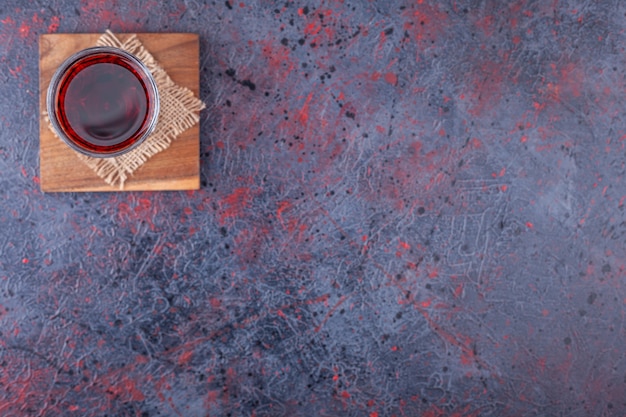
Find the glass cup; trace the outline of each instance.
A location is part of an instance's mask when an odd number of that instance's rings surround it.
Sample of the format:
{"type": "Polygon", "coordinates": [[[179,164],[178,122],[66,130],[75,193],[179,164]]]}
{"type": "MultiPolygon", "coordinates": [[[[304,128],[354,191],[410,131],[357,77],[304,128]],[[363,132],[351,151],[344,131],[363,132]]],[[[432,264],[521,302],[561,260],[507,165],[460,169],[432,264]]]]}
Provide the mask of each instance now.
{"type": "Polygon", "coordinates": [[[110,47],[93,47],[80,51],[64,61],[53,75],[47,93],[47,111],[52,126],[57,135],[69,146],[76,151],[89,156],[98,158],[119,156],[137,147],[153,132],[158,120],[160,104],[158,91],[154,78],[146,66],[136,57],[118,48],[110,47]]]}

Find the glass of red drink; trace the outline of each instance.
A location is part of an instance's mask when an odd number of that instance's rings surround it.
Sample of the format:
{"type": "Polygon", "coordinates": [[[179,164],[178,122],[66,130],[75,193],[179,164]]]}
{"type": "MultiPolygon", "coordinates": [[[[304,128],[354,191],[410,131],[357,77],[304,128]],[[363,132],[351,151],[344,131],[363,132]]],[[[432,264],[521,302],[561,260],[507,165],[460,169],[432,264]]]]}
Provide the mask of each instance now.
{"type": "Polygon", "coordinates": [[[78,152],[94,157],[115,157],[127,152],[141,144],[152,132],[156,126],[159,113],[159,94],[153,76],[145,65],[136,57],[120,49],[112,47],[93,47],[81,51],[68,58],[57,70],[51,80],[47,93],[47,110],[51,124],[56,133],[65,143],[78,152]]]}

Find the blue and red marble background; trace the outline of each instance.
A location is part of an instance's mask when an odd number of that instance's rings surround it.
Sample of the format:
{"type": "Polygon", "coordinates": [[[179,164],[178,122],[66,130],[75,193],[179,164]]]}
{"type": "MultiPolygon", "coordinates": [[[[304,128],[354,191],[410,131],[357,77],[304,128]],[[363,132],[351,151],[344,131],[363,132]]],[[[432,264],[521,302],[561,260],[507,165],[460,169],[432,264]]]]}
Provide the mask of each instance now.
{"type": "Polygon", "coordinates": [[[577,0],[241,1],[70,0],[32,1],[3,0],[0,11],[0,416],[398,416],[574,416],[626,416],[626,185],[626,83],[625,78],[626,2],[577,0]],[[38,34],[102,32],[108,28],[115,32],[196,32],[201,36],[201,97],[208,106],[201,114],[202,190],[190,192],[41,194],[38,173],[38,34]]]}

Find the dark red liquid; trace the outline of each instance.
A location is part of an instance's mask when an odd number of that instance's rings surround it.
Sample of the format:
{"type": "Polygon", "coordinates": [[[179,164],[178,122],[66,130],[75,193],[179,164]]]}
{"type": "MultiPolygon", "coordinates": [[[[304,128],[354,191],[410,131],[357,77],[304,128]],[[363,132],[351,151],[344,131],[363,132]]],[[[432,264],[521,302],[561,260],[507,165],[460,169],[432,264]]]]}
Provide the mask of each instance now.
{"type": "Polygon", "coordinates": [[[121,56],[105,53],[101,53],[83,58],[69,68],[59,87],[57,118],[69,138],[81,147],[93,152],[110,153],[128,148],[141,138],[149,123],[149,112],[150,100],[145,81],[133,63],[121,56]]]}

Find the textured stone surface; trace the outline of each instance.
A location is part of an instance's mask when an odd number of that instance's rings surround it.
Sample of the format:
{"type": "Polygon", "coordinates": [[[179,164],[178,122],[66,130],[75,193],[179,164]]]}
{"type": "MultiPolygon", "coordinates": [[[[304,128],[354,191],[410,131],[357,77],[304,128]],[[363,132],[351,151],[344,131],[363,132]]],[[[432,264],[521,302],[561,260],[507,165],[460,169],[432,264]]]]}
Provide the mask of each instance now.
{"type": "Polygon", "coordinates": [[[618,416],[626,414],[625,253],[626,230],[624,172],[626,139],[624,61],[626,3],[615,1],[309,1],[133,1],[99,0],[32,2],[5,0],[0,6],[0,185],[0,415],[7,416],[572,416],[618,416]],[[186,193],[41,194],[38,183],[37,38],[45,32],[101,32],[108,28],[116,32],[198,32],[201,38],[201,98],[208,104],[201,121],[202,190],[186,193]]]}

